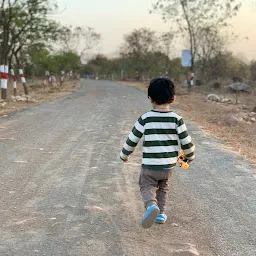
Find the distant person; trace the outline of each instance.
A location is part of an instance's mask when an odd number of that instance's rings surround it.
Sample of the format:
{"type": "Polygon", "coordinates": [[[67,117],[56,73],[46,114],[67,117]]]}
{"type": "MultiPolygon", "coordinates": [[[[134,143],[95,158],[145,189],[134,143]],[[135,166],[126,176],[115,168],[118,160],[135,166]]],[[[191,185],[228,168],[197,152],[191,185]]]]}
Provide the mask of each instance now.
{"type": "Polygon", "coordinates": [[[190,163],[194,158],[194,153],[195,147],[184,123],[182,118],[174,112],[170,110],[170,104],[173,103],[175,96],[175,87],[171,80],[164,78],[158,78],[151,81],[148,90],[148,96],[154,109],[141,116],[138,120],[124,145],[119,157],[126,163],[129,156],[134,150],[142,136],[144,135],[143,146],[143,154],[142,165],[139,182],[142,199],[146,207],[146,211],[141,221],[144,228],[150,228],[154,222],[161,224],[165,223],[167,219],[167,215],[165,214],[166,208],[167,195],[169,190],[169,180],[172,175],[178,159],[179,149],[179,144],[184,151],[186,160],[190,163]]]}

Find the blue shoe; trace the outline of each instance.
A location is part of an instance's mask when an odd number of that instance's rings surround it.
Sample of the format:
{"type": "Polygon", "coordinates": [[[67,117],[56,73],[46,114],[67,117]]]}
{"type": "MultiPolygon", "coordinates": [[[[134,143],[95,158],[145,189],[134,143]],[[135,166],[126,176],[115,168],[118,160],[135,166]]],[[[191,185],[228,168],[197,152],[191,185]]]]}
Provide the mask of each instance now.
{"type": "Polygon", "coordinates": [[[168,217],[164,214],[159,214],[156,219],[155,222],[156,223],[160,224],[164,224],[166,222],[167,218],[168,217]]]}
{"type": "Polygon", "coordinates": [[[152,204],[147,208],[146,212],[143,217],[141,221],[142,227],[146,229],[151,227],[154,223],[156,219],[160,212],[160,210],[156,204],[152,204]]]}

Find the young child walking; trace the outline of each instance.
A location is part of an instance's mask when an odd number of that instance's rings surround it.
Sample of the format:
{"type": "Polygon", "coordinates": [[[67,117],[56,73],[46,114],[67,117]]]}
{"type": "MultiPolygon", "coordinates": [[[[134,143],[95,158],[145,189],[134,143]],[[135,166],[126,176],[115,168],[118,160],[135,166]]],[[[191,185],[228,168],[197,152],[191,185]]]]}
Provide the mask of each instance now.
{"type": "Polygon", "coordinates": [[[182,118],[174,112],[170,110],[170,104],[173,103],[175,96],[175,87],[171,80],[164,78],[158,78],[151,81],[148,90],[148,96],[154,109],[141,116],[138,120],[124,145],[120,155],[121,160],[127,162],[129,156],[134,150],[142,136],[144,135],[143,148],[143,157],[139,183],[142,199],[146,207],[146,211],[141,221],[143,228],[150,228],[154,222],[161,224],[165,223],[167,219],[167,215],[165,214],[166,208],[167,195],[169,190],[169,180],[172,173],[177,162],[180,148],[184,150],[186,161],[191,162],[194,158],[194,153],[195,147],[184,123],[182,118]]]}

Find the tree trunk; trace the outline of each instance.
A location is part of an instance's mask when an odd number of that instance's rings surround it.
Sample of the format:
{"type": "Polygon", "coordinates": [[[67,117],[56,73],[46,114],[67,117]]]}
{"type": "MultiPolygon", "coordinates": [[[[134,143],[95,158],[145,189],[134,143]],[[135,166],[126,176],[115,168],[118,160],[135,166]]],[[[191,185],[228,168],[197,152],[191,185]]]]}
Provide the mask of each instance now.
{"type": "Polygon", "coordinates": [[[6,98],[7,100],[7,90],[5,82],[5,74],[6,58],[6,30],[4,25],[3,40],[1,47],[2,48],[1,55],[1,63],[0,61],[1,67],[1,71],[0,69],[1,75],[1,99],[5,100],[6,98]]]}
{"type": "Polygon", "coordinates": [[[1,99],[6,100],[7,98],[7,89],[5,89],[1,88],[1,99]]]}
{"type": "Polygon", "coordinates": [[[27,83],[22,83],[23,85],[25,95],[28,95],[29,94],[27,85],[25,84],[27,83]]]}
{"type": "Polygon", "coordinates": [[[6,65],[1,65],[1,71],[0,69],[1,75],[1,98],[4,100],[8,99],[7,98],[7,92],[8,76],[8,66],[6,65]]]}
{"type": "Polygon", "coordinates": [[[185,6],[185,2],[184,2],[180,0],[180,4],[182,8],[185,19],[187,24],[189,35],[190,44],[191,56],[191,72],[195,71],[194,70],[194,47],[193,36],[192,27],[190,23],[189,17],[185,6]]]}
{"type": "Polygon", "coordinates": [[[13,82],[13,94],[16,98],[17,92],[17,84],[16,79],[17,81],[14,70],[11,68],[11,65],[10,67],[10,74],[11,74],[13,82]]]}
{"type": "Polygon", "coordinates": [[[19,73],[20,77],[24,90],[25,95],[28,95],[29,94],[27,84],[26,86],[26,81],[24,75],[22,67],[22,64],[18,56],[18,53],[22,52],[21,51],[22,46],[20,46],[15,52],[14,54],[18,68],[19,68],[19,73]]]}
{"type": "MultiPolygon", "coordinates": [[[[192,26],[189,19],[188,10],[186,8],[186,2],[180,0],[180,4],[182,8],[183,13],[187,24],[189,35],[190,44],[191,58],[191,66],[190,71],[191,69],[191,75],[194,74],[194,62],[195,50],[195,46],[193,30],[192,26]]],[[[190,95],[191,88],[192,86],[191,79],[187,79],[188,85],[188,92],[190,95]]]]}
{"type": "Polygon", "coordinates": [[[5,69],[6,65],[1,65],[2,68],[3,66],[3,70],[1,67],[0,73],[1,71],[1,99],[5,99],[3,100],[7,99],[7,87],[8,77],[6,82],[6,76],[5,69]]]}

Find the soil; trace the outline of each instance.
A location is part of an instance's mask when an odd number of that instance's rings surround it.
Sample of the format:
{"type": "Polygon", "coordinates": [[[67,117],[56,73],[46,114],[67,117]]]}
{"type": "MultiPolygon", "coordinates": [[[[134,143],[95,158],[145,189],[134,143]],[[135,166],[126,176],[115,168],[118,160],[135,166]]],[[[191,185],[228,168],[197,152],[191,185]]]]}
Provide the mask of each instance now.
{"type": "MultiPolygon", "coordinates": [[[[10,113],[19,111],[30,107],[36,105],[66,96],[72,93],[76,89],[80,87],[80,80],[71,80],[67,81],[62,85],[54,85],[56,86],[49,85],[45,85],[44,81],[36,79],[37,80],[32,80],[28,81],[28,85],[29,95],[34,102],[28,101],[30,102],[15,102],[10,98],[13,94],[12,90],[9,85],[8,92],[8,98],[4,101],[8,104],[2,108],[0,103],[0,117],[8,115],[10,113]]],[[[17,88],[17,95],[24,95],[24,91],[22,85],[18,83],[17,88]]]]}

